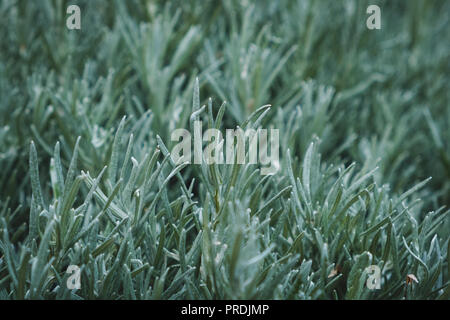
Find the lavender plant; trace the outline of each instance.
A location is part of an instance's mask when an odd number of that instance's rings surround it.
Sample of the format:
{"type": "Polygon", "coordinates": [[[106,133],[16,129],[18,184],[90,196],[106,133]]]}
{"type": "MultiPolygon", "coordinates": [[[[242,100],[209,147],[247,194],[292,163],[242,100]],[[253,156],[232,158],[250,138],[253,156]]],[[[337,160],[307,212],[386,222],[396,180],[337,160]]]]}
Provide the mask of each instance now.
{"type": "Polygon", "coordinates": [[[365,25],[367,1],[263,1],[256,4],[228,0],[221,3],[172,1],[165,4],[148,1],[76,1],[82,12],[82,30],[69,30],[64,26],[68,1],[1,1],[0,9],[0,169],[0,299],[450,299],[449,219],[450,167],[448,88],[448,1],[377,2],[382,9],[383,29],[371,31],[365,25]],[[171,133],[178,128],[190,129],[194,120],[201,120],[207,128],[275,128],[280,130],[280,160],[275,175],[260,175],[261,164],[190,164],[173,162],[171,133]],[[380,268],[379,290],[368,288],[369,266],[380,268]],[[70,288],[69,266],[80,267],[80,288],[70,288]]]}

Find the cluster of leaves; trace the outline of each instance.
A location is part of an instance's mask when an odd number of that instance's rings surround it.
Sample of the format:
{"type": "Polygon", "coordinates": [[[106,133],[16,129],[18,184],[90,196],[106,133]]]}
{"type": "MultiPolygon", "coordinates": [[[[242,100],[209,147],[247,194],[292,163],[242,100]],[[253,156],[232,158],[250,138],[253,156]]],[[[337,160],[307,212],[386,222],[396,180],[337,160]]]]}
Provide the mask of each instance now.
{"type": "Polygon", "coordinates": [[[448,75],[448,2],[378,2],[382,10],[382,30],[370,31],[365,27],[366,1],[264,1],[255,5],[233,1],[217,3],[174,1],[165,4],[149,1],[77,1],[82,13],[82,30],[70,31],[65,28],[66,1],[1,1],[0,34],[4,40],[0,45],[0,242],[0,299],[449,299],[449,231],[450,177],[448,75]],[[170,133],[176,128],[188,128],[198,118],[210,128],[276,128],[280,130],[280,170],[273,176],[261,176],[259,165],[176,165],[170,156],[170,133]],[[366,286],[369,265],[378,265],[382,271],[381,290],[369,290],[366,286]],[[73,291],[67,288],[69,264],[81,267],[81,288],[73,291]],[[419,282],[407,281],[412,274],[419,282]],[[203,100],[210,96],[221,101],[203,100]]]}

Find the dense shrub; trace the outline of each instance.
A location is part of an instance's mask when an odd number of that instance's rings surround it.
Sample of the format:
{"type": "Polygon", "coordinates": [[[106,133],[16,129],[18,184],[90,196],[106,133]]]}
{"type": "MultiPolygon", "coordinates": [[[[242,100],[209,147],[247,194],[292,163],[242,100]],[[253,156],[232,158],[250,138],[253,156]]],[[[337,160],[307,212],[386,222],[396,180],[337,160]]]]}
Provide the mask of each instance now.
{"type": "Polygon", "coordinates": [[[0,249],[0,299],[10,299],[448,299],[450,174],[449,41],[449,1],[375,1],[382,9],[382,30],[366,29],[368,1],[222,1],[76,1],[82,12],[82,30],[68,30],[65,25],[67,1],[5,1],[0,1],[0,249]],[[276,128],[280,130],[280,170],[273,176],[260,175],[258,165],[178,165],[172,162],[170,133],[177,128],[190,128],[196,118],[211,128],[276,128]],[[366,286],[368,265],[378,265],[382,271],[381,290],[369,290],[366,286]],[[66,287],[68,265],[81,266],[81,290],[70,290],[66,287]],[[413,274],[419,282],[406,281],[413,274]]]}

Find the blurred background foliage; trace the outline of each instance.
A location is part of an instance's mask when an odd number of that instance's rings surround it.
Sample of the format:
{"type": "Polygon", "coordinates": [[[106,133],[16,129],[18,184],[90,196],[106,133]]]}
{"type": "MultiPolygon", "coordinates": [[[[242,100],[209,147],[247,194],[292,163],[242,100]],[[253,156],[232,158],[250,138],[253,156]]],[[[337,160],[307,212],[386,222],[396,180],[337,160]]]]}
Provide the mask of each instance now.
{"type": "Polygon", "coordinates": [[[0,78],[1,110],[1,162],[9,176],[2,178],[1,198],[9,196],[15,205],[25,197],[18,191],[28,189],[19,183],[25,179],[28,142],[32,137],[48,147],[62,136],[73,149],[76,137],[110,130],[124,114],[132,114],[135,122],[150,108],[154,117],[155,131],[165,138],[175,127],[183,127],[187,119],[186,105],[190,103],[194,77],[199,77],[203,97],[210,97],[219,102],[226,100],[230,107],[224,119],[229,126],[241,122],[255,109],[269,102],[274,107],[270,117],[277,118],[277,109],[282,109],[286,119],[298,115],[298,130],[290,144],[299,155],[303,154],[312,136],[316,135],[323,140],[321,150],[327,159],[380,165],[377,181],[390,184],[395,192],[429,176],[434,177],[429,186],[434,191],[427,201],[430,208],[450,203],[449,127],[448,86],[449,62],[448,3],[444,1],[377,1],[382,8],[382,30],[370,31],[365,26],[367,1],[272,1],[253,3],[249,1],[206,1],[189,3],[184,1],[77,1],[82,13],[82,30],[70,32],[65,26],[69,1],[2,1],[0,5],[1,23],[0,78]],[[322,90],[327,91],[326,100],[317,108],[317,94],[322,90]],[[90,131],[84,127],[82,109],[92,121],[90,131]],[[335,151],[345,144],[338,156],[335,151]]]}

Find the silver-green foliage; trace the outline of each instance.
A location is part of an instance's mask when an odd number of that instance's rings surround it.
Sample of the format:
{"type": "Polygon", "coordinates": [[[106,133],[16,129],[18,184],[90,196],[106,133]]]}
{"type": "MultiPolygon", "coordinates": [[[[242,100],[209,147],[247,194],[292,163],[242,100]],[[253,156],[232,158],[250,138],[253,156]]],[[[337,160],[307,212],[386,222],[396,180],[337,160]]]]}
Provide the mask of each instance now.
{"type": "Polygon", "coordinates": [[[384,30],[373,32],[365,28],[367,1],[266,1],[256,4],[238,2],[172,1],[167,4],[137,1],[79,1],[83,13],[82,30],[77,33],[63,29],[67,2],[42,0],[32,2],[5,0],[0,5],[0,169],[0,299],[449,299],[449,211],[450,179],[448,73],[448,1],[381,2],[384,30]],[[174,165],[170,157],[170,132],[176,128],[188,128],[196,118],[211,128],[276,128],[280,130],[280,170],[273,176],[260,176],[258,165],[174,165]],[[368,265],[378,265],[382,271],[381,289],[372,291],[365,286],[368,265]],[[81,266],[81,289],[69,291],[66,287],[68,265],[81,266]],[[420,282],[406,285],[407,274],[414,274],[420,282]]]}
{"type": "MultiPolygon", "coordinates": [[[[78,167],[79,143],[78,138],[66,175],[61,164],[59,142],[55,147],[50,166],[52,197],[45,200],[39,177],[36,148],[33,141],[30,146],[30,174],[33,193],[28,234],[23,244],[17,248],[11,242],[7,219],[11,214],[3,214],[0,245],[4,254],[1,267],[8,274],[1,280],[10,298],[137,299],[209,299],[226,298],[233,299],[400,298],[404,297],[406,275],[412,273],[421,280],[406,298],[448,298],[449,289],[446,279],[448,262],[446,243],[436,235],[436,231],[448,212],[442,209],[428,213],[419,224],[415,217],[421,203],[410,198],[426,181],[398,196],[391,196],[387,186],[380,186],[373,180],[377,167],[366,173],[354,165],[330,166],[322,163],[317,149],[320,141],[311,142],[302,160],[291,157],[289,149],[278,174],[261,178],[255,165],[196,165],[188,186],[182,175],[187,164],[175,166],[162,140],[153,151],[135,159],[131,151],[140,130],[130,133],[124,117],[115,135],[110,156],[103,169],[94,177],[78,167]],[[370,265],[377,265],[383,270],[381,290],[371,291],[364,286],[367,276],[364,269],[370,265]],[[81,266],[81,290],[72,292],[65,287],[68,275],[64,272],[70,264],[81,266]],[[179,197],[169,197],[174,189],[179,191],[179,197]],[[340,271],[333,276],[329,276],[335,268],[340,271]],[[84,184],[87,192],[79,191],[84,184]]],[[[208,121],[213,127],[218,119],[209,117],[208,121]]]]}

